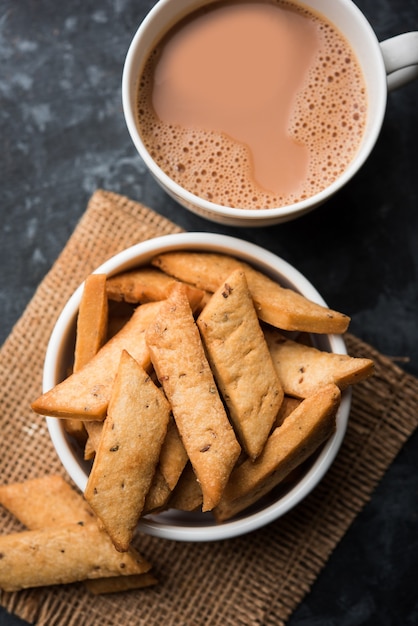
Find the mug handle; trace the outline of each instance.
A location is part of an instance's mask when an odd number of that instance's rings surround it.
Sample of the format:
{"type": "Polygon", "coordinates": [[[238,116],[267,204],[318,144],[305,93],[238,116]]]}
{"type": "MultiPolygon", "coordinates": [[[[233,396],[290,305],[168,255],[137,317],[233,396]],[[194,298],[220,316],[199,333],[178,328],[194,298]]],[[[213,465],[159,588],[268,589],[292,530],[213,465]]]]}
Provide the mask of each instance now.
{"type": "Polygon", "coordinates": [[[380,46],[386,70],[388,91],[394,90],[418,78],[418,31],[413,31],[398,35],[380,42],[380,46]]]}

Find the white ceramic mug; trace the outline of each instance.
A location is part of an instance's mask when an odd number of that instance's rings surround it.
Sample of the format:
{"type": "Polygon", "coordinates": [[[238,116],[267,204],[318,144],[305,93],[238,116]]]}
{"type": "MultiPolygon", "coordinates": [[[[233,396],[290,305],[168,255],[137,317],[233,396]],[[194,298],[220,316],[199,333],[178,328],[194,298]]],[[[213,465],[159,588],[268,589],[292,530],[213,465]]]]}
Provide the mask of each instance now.
{"type": "Polygon", "coordinates": [[[350,0],[305,0],[302,4],[321,14],[338,28],[350,44],[361,66],[368,94],[368,113],[364,135],[356,155],[342,175],[322,191],[302,201],[282,207],[265,209],[241,209],[222,206],[192,194],[173,181],[155,162],[145,147],[139,134],[136,114],[138,81],[145,62],[156,43],[173,25],[190,12],[210,2],[203,0],[159,0],[145,18],[135,34],[127,54],[123,72],[122,93],[124,115],[130,135],[141,157],[156,180],[168,194],[189,210],[212,221],[233,226],[263,226],[288,221],[309,212],[327,200],[353,177],[369,156],[379,135],[385,114],[388,92],[401,86],[418,77],[418,32],[410,32],[379,42],[371,26],[359,8],[350,0]]]}

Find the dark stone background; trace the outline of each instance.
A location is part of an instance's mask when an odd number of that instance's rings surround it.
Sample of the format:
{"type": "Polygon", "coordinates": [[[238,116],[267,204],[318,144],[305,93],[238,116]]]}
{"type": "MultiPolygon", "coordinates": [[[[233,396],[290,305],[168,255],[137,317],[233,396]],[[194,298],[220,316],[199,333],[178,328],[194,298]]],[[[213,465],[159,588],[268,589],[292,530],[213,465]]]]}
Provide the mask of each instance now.
{"type": "MultiPolygon", "coordinates": [[[[228,233],[258,243],[292,263],[310,279],[331,306],[352,316],[351,331],[384,353],[396,357],[406,370],[418,376],[418,143],[418,81],[390,94],[385,123],[377,144],[365,167],[340,194],[316,211],[291,223],[263,229],[224,228],[188,213],[166,196],[148,175],[128,136],[121,108],[121,76],[125,55],[137,26],[154,3],[148,0],[72,0],[63,4],[52,0],[0,0],[0,320],[0,342],[4,341],[39,284],[70,236],[92,193],[99,187],[119,192],[148,205],[187,229],[228,233]]],[[[343,539],[307,597],[290,621],[290,626],[402,626],[418,624],[418,433],[407,442],[368,504],[343,539]]],[[[380,40],[408,30],[418,30],[418,6],[415,0],[356,0],[373,25],[380,40]]],[[[20,623],[0,609],[0,626],[20,623]]]]}

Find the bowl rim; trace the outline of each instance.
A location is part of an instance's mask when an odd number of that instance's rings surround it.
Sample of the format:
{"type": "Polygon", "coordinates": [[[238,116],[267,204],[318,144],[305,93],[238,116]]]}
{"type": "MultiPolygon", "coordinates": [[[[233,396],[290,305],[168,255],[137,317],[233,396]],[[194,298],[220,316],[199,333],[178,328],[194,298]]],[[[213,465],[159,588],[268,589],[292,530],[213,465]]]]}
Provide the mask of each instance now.
{"type": "MultiPolygon", "coordinates": [[[[168,512],[142,518],[138,524],[138,531],[157,537],[180,541],[213,541],[235,537],[256,530],[282,516],[304,499],[322,479],[332,464],[339,451],[346,432],[351,403],[351,389],[347,388],[342,394],[341,404],[337,414],[337,427],[330,439],[326,442],[313,463],[299,482],[275,502],[249,515],[218,524],[212,518],[211,514],[199,513],[199,523],[192,526],[186,524],[196,518],[196,514],[180,513],[177,520],[168,512]],[[209,523],[204,522],[211,516],[209,523]]],[[[325,301],[310,281],[284,259],[258,245],[239,238],[221,234],[198,232],[188,232],[164,235],[135,244],[114,255],[95,269],[93,273],[113,274],[145,262],[158,252],[172,250],[191,249],[232,254],[271,274],[283,275],[285,281],[312,300],[327,307],[325,301]]],[[[74,325],[84,285],[83,281],[67,301],[58,317],[48,342],[43,369],[43,393],[60,381],[59,368],[71,329],[74,325]]],[[[78,488],[83,492],[87,481],[87,475],[65,435],[62,420],[52,417],[46,417],[47,428],[56,452],[63,466],[78,488]]],[[[329,341],[329,350],[342,354],[347,354],[343,336],[330,334],[323,337],[329,341]]]]}

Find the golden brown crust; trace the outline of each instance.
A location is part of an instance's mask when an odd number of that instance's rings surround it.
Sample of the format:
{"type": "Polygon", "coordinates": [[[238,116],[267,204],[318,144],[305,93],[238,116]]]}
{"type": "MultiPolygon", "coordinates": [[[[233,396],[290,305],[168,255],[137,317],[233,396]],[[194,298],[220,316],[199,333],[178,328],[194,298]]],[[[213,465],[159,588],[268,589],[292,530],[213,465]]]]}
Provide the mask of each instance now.
{"type": "Polygon", "coordinates": [[[168,425],[166,436],[161,449],[159,464],[159,468],[169,488],[173,490],[177,483],[183,471],[188,460],[188,456],[175,423],[174,419],[171,418],[168,425]]]}
{"type": "Polygon", "coordinates": [[[150,564],[132,549],[124,554],[117,552],[107,534],[99,530],[95,523],[85,525],[73,524],[14,533],[0,537],[0,588],[6,591],[15,591],[27,588],[69,583],[93,578],[144,573],[150,569],[150,564]]]}
{"type": "Polygon", "coordinates": [[[10,511],[23,525],[30,529],[35,529],[72,523],[88,523],[94,521],[95,517],[87,502],[59,475],[48,475],[40,478],[31,479],[24,482],[0,486],[0,504],[10,511]]]}
{"type": "Polygon", "coordinates": [[[85,281],[77,319],[77,325],[76,340],[74,358],[74,371],[78,371],[95,356],[106,340],[107,334],[108,312],[108,302],[106,292],[106,274],[90,274],[85,281]]]}
{"type": "Polygon", "coordinates": [[[205,355],[198,330],[183,286],[179,285],[173,289],[170,296],[161,307],[154,323],[147,329],[146,338],[155,370],[171,405],[173,414],[185,448],[201,485],[204,499],[204,510],[211,510],[219,500],[230,473],[240,452],[240,448],[226,414],[211,371],[205,355]]]}
{"type": "MultiPolygon", "coordinates": [[[[165,273],[153,267],[145,266],[139,268],[118,274],[107,279],[106,290],[109,298],[116,301],[124,301],[130,303],[142,303],[165,300],[169,295],[172,288],[178,281],[165,273]]],[[[197,288],[191,285],[186,285],[186,292],[192,309],[194,310],[200,303],[204,295],[204,291],[197,288]]]]}
{"type": "MultiPolygon", "coordinates": [[[[80,304],[77,320],[76,342],[75,346],[73,371],[78,371],[95,356],[106,340],[108,324],[108,302],[106,292],[106,274],[91,274],[86,279],[80,304]]],[[[77,440],[80,446],[84,446],[87,439],[87,433],[84,424],[80,419],[64,419],[64,428],[66,432],[77,440]]]]}
{"type": "MultiPolygon", "coordinates": [[[[90,507],[81,494],[74,489],[59,475],[47,475],[42,477],[28,480],[24,482],[0,486],[0,503],[30,530],[44,529],[49,527],[66,526],[73,524],[83,525],[96,524],[96,519],[90,507]]],[[[131,556],[143,562],[146,573],[136,573],[128,575],[113,576],[102,579],[98,578],[88,581],[83,581],[91,593],[110,593],[128,589],[142,588],[157,583],[156,579],[149,573],[149,564],[139,556],[136,551],[132,551],[131,556]]]]}
{"type": "Polygon", "coordinates": [[[150,488],[146,496],[142,515],[146,515],[160,512],[166,509],[169,498],[171,494],[171,490],[158,466],[151,482],[150,488]]]}
{"type": "Polygon", "coordinates": [[[147,327],[154,318],[161,303],[150,303],[139,306],[131,318],[119,332],[101,348],[101,349],[85,366],[45,393],[32,403],[32,409],[37,413],[62,418],[72,418],[76,417],[82,420],[103,420],[106,414],[113,384],[122,351],[126,349],[138,362],[146,370],[150,363],[149,353],[145,340],[145,331],[147,327]]]}
{"type": "Polygon", "coordinates": [[[239,269],[232,272],[221,286],[214,294],[198,318],[197,323],[205,345],[211,367],[241,444],[249,456],[254,459],[259,455],[268,437],[276,415],[283,399],[283,391],[275,370],[248,288],[244,271],[239,269]]]}
{"type": "Polygon", "coordinates": [[[99,444],[85,491],[85,497],[109,534],[118,550],[126,551],[130,544],[136,525],[144,507],[145,499],[150,487],[158,461],[162,444],[166,434],[170,413],[170,407],[162,391],[156,387],[149,376],[127,352],[123,350],[99,444]]]}
{"type": "Polygon", "coordinates": [[[334,383],[342,390],[371,376],[374,370],[374,365],[372,360],[322,351],[312,346],[305,345],[285,338],[274,329],[265,329],[265,336],[276,371],[286,394],[300,398],[304,398],[315,393],[323,384],[334,383]]]}
{"type": "Polygon", "coordinates": [[[255,502],[283,480],[297,467],[317,450],[322,443],[327,440],[335,429],[336,414],[340,403],[341,394],[339,388],[331,384],[323,387],[314,395],[306,399],[284,420],[283,424],[275,429],[269,438],[263,451],[256,461],[247,460],[234,470],[226,487],[222,498],[214,513],[217,520],[222,521],[230,518],[255,502]]]}
{"type": "Polygon", "coordinates": [[[183,472],[168,502],[168,507],[184,511],[196,511],[201,509],[203,498],[202,491],[192,467],[190,463],[188,463],[183,472]]]}
{"type": "Polygon", "coordinates": [[[259,318],[268,323],[280,329],[292,331],[296,330],[319,333],[343,333],[347,330],[350,320],[348,316],[313,302],[293,290],[281,287],[278,283],[246,263],[228,255],[199,252],[169,252],[157,256],[152,260],[153,264],[169,274],[179,279],[192,284],[201,289],[214,292],[227,277],[236,269],[240,268],[245,271],[249,287],[259,318]]]}

